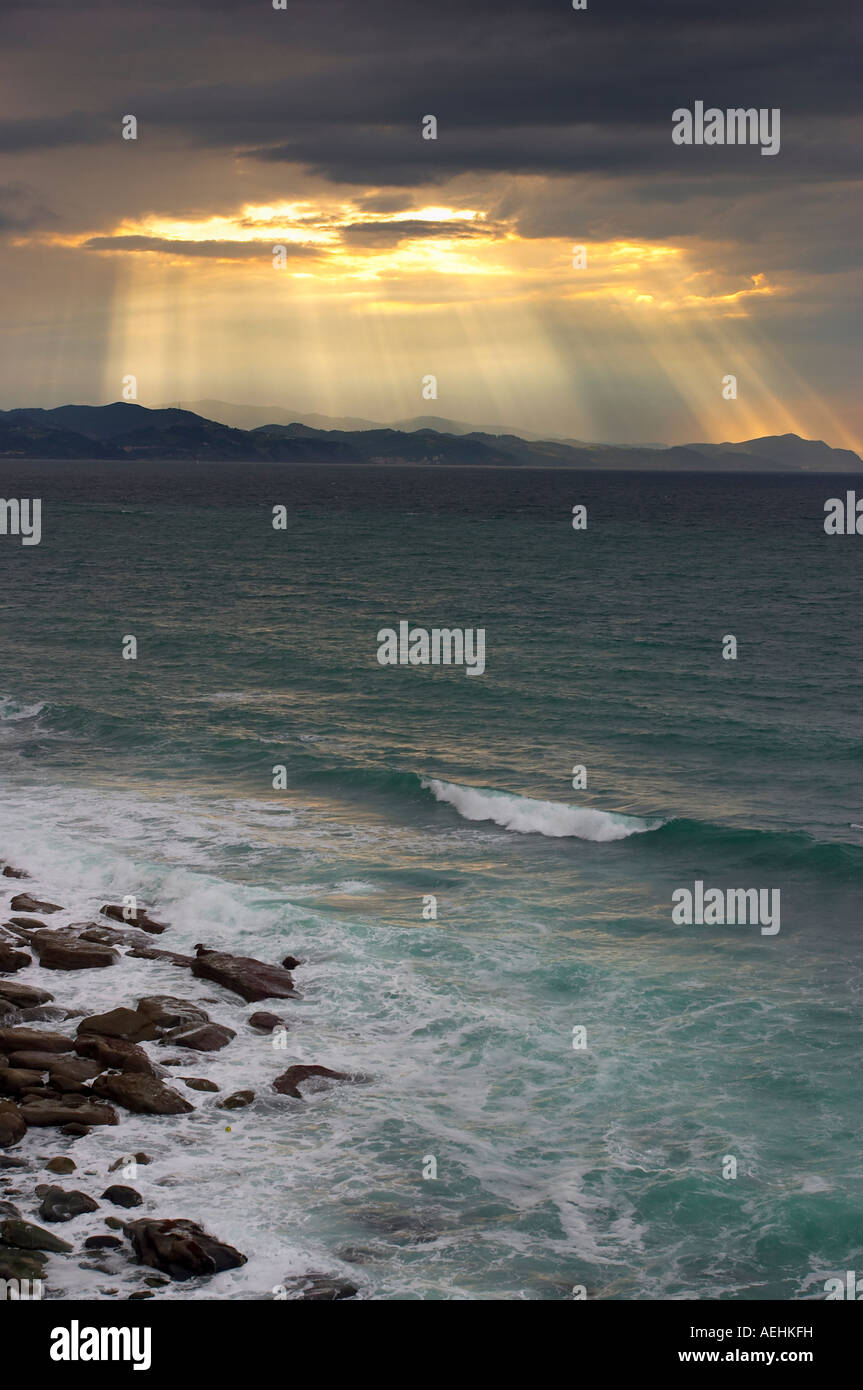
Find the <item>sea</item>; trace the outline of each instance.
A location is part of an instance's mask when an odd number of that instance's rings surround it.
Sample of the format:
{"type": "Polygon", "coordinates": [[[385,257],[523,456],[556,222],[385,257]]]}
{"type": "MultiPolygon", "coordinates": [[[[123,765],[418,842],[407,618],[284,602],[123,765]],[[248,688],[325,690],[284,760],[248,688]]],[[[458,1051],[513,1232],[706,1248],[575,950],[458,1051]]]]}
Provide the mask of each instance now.
{"type": "MultiPolygon", "coordinates": [[[[50,976],[59,1003],[89,1013],[160,992],[198,1000],[239,1035],[223,1052],[195,1054],[180,1071],[257,1094],[250,1107],[228,1113],[199,1091],[188,1117],[130,1117],[75,1142],[76,1184],[99,1198],[109,1161],[141,1149],[153,1160],[136,1170],[143,1215],[196,1219],[249,1256],[242,1269],[158,1290],[159,1298],[281,1298],[287,1280],[313,1271],[353,1283],[364,1300],[824,1299],[825,1279],[863,1268],[863,1152],[860,1141],[863,835],[860,605],[863,539],[824,534],[824,503],[847,489],[848,477],[192,462],[34,462],[0,461],[0,492],[43,501],[40,544],[0,535],[0,858],[32,874],[28,883],[4,879],[2,903],[22,888],[64,906],[51,925],[93,921],[103,903],[133,895],[170,929],[153,945],[184,953],[204,945],[273,962],[295,954],[298,999],[251,1005],[167,962],[124,959],[112,969],[50,976]],[[415,627],[485,630],[485,667],[379,664],[378,633],[405,620],[415,627]],[[780,893],[780,927],[674,921],[674,893],[712,888],[780,893]],[[302,1102],[272,1093],[271,1079],[296,1062],[350,1072],[353,1082],[306,1087],[302,1102]],[[287,1035],[257,1034],[244,1020],[263,1007],[285,1018],[287,1035]]],[[[50,1262],[47,1297],[99,1299],[137,1287],[125,1256],[50,1262]]],[[[54,1131],[31,1131],[16,1154],[57,1153],[54,1131]]],[[[77,1219],[79,1235],[103,1231],[103,1210],[77,1219]]],[[[15,978],[46,983],[35,965],[15,978]]]]}

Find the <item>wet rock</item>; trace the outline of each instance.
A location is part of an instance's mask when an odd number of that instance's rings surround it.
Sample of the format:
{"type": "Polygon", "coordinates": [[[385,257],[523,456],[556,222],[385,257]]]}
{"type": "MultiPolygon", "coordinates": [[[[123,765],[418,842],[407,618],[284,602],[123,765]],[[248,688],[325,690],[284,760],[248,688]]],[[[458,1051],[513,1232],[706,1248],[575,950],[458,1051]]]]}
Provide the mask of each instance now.
{"type": "Polygon", "coordinates": [[[43,931],[34,936],[33,945],[42,966],[47,969],[70,970],[104,968],[115,964],[120,955],[112,948],[84,941],[70,933],[59,931],[43,931]]]}
{"type": "Polygon", "coordinates": [[[137,1012],[149,1020],[157,1028],[164,1031],[188,1028],[209,1022],[209,1014],[198,1005],[186,1000],[165,995],[143,997],[137,1001],[137,1012]]]}
{"type": "Polygon", "coordinates": [[[27,1221],[18,1219],[8,1219],[0,1223],[0,1240],[6,1244],[19,1249],[43,1251],[53,1253],[66,1253],[74,1249],[72,1245],[53,1234],[27,1221]]]}
{"type": "Polygon", "coordinates": [[[282,961],[281,963],[284,968],[288,970],[294,970],[302,965],[302,961],[292,955],[287,955],[282,961]]]}
{"type": "Polygon", "coordinates": [[[65,1222],[85,1213],[98,1210],[98,1203],[86,1194],[78,1191],[66,1191],[58,1186],[50,1186],[42,1197],[39,1208],[39,1214],[43,1219],[53,1223],[65,1222]]]}
{"type": "Polygon", "coordinates": [[[49,1084],[62,1094],[86,1094],[89,1088],[87,1084],[100,1074],[102,1068],[95,1063],[75,1057],[66,1058],[64,1057],[48,1064],[49,1084]]]}
{"type": "Polygon", "coordinates": [[[115,1125],[120,1123],[116,1112],[109,1106],[84,1096],[70,1095],[27,1100],[20,1107],[21,1115],[27,1125],[35,1127],[78,1125],[88,1126],[97,1125],[115,1125]]]}
{"type": "Polygon", "coordinates": [[[10,1022],[14,1019],[19,1019],[19,1012],[14,1005],[10,1003],[6,1000],[0,997],[0,1020],[7,1018],[10,1022]]]}
{"type": "Polygon", "coordinates": [[[128,1162],[130,1157],[133,1158],[136,1164],[143,1166],[149,1165],[153,1160],[146,1153],[138,1152],[133,1155],[125,1156],[117,1159],[110,1167],[108,1171],[113,1172],[117,1171],[125,1166],[128,1162]]]}
{"type": "Polygon", "coordinates": [[[93,1084],[92,1090],[95,1094],[114,1102],[135,1113],[158,1115],[167,1115],[189,1113],[195,1108],[177,1092],[156,1078],[134,1074],[125,1073],[118,1075],[102,1075],[93,1084]]]}
{"type": "Polygon", "coordinates": [[[344,1278],[318,1273],[310,1273],[304,1276],[289,1277],[284,1279],[282,1284],[287,1300],[318,1301],[337,1301],[357,1297],[358,1287],[344,1278]]]}
{"type": "Polygon", "coordinates": [[[16,949],[4,942],[0,942],[0,973],[11,974],[32,964],[32,957],[25,952],[16,949]]]}
{"type": "Polygon", "coordinates": [[[192,1221],[140,1219],[127,1224],[124,1231],[131,1241],[137,1258],[140,1263],[160,1270],[175,1280],[185,1280],[196,1276],[209,1275],[242,1266],[248,1259],[234,1248],[209,1235],[202,1227],[192,1221]]]}
{"type": "Polygon", "coordinates": [[[6,926],[12,926],[24,929],[24,933],[29,940],[29,934],[35,931],[43,930],[47,929],[46,924],[40,920],[36,918],[21,916],[12,916],[6,926]]]}
{"type": "Polygon", "coordinates": [[[131,958],[154,960],[164,960],[177,966],[188,967],[194,965],[194,958],[183,954],[149,947],[141,947],[128,951],[127,956],[131,958]]]}
{"type": "Polygon", "coordinates": [[[217,1108],[228,1110],[235,1110],[244,1108],[252,1103],[255,1098],[255,1092],[250,1090],[241,1090],[233,1093],[217,1103],[217,1108]]]}
{"type": "Polygon", "coordinates": [[[134,1043],[153,1040],[159,1036],[159,1031],[153,1022],[137,1011],[122,1006],[108,1012],[83,1018],[77,1028],[78,1036],[95,1035],[121,1039],[134,1043]]]}
{"type": "Polygon", "coordinates": [[[42,1072],[17,1068],[5,1068],[0,1071],[0,1095],[14,1097],[19,1096],[27,1090],[40,1084],[42,1080],[42,1072]]]}
{"type": "Polygon", "coordinates": [[[24,1050],[12,1053],[9,1059],[9,1063],[12,1067],[33,1070],[42,1073],[47,1073],[49,1066],[52,1062],[59,1062],[65,1060],[71,1060],[71,1055],[24,1050]]]}
{"type": "Polygon", "coordinates": [[[154,1293],[149,1290],[139,1290],[128,1295],[127,1301],[141,1301],[155,1297],[154,1293]]]}
{"type": "Polygon", "coordinates": [[[26,1051],[42,1053],[57,1053],[72,1052],[74,1040],[59,1034],[22,1027],[0,1028],[0,1049],[11,1054],[26,1051]]]}
{"type": "Polygon", "coordinates": [[[160,1073],[143,1049],[127,1040],[114,1038],[109,1039],[95,1035],[86,1035],[77,1039],[74,1045],[74,1050],[80,1057],[91,1059],[103,1068],[115,1068],[127,1073],[133,1073],[156,1078],[160,1073]]]}
{"type": "Polygon", "coordinates": [[[250,1026],[258,1031],[266,1033],[272,1032],[274,1028],[286,1027],[283,1020],[278,1016],[272,1013],[261,1011],[253,1014],[249,1017],[248,1022],[250,1026]]]}
{"type": "Polygon", "coordinates": [[[48,1256],[36,1251],[23,1251],[8,1247],[0,1247],[0,1278],[20,1281],[42,1279],[48,1256]]]}
{"type": "Polygon", "coordinates": [[[0,1200],[0,1216],[5,1217],[9,1217],[20,1218],[20,1212],[18,1208],[12,1203],[4,1200],[0,1200]]]}
{"type": "Polygon", "coordinates": [[[249,1002],[255,1002],[270,998],[297,998],[291,975],[281,966],[274,966],[254,959],[211,950],[198,943],[195,948],[196,958],[192,965],[192,973],[198,977],[209,979],[238,994],[249,1002]]]}
{"type": "Polygon", "coordinates": [[[31,877],[24,871],[19,870],[9,865],[5,865],[2,870],[2,875],[6,877],[18,879],[25,879],[31,877]]]}
{"type": "Polygon", "coordinates": [[[139,908],[132,914],[128,916],[124,915],[124,908],[120,905],[102,905],[101,914],[111,919],[125,924],[129,924],[151,934],[161,934],[166,930],[167,924],[160,923],[151,919],[143,909],[139,908]]]}
{"type": "Polygon", "coordinates": [[[143,1199],[136,1190],[128,1186],[115,1184],[110,1186],[101,1194],[103,1199],[109,1201],[113,1204],[125,1208],[132,1208],[143,1204],[143,1199]]]}
{"type": "Polygon", "coordinates": [[[143,1283],[147,1286],[152,1288],[169,1287],[170,1281],[160,1276],[148,1276],[143,1279],[143,1283]]]}
{"type": "Polygon", "coordinates": [[[11,908],[16,912],[39,912],[49,914],[63,910],[62,906],[38,900],[27,893],[15,895],[11,900],[11,908]]]}
{"type": "Polygon", "coordinates": [[[50,1159],[45,1165],[46,1169],[52,1173],[65,1175],[75,1171],[77,1167],[76,1162],[70,1157],[62,1156],[58,1156],[50,1159]]]}
{"type": "Polygon", "coordinates": [[[54,998],[53,994],[47,991],[15,981],[0,980],[0,998],[4,999],[11,1003],[18,1008],[25,1008],[51,1002],[54,998]]]}
{"type": "Polygon", "coordinates": [[[86,1125],[75,1122],[71,1122],[61,1127],[60,1133],[73,1139],[84,1137],[90,1133],[90,1128],[86,1125]]]}
{"type": "Polygon", "coordinates": [[[9,1100],[0,1099],[0,1148],[9,1148],[20,1142],[27,1132],[27,1123],[19,1107],[9,1100]]]}
{"type": "Polygon", "coordinates": [[[216,1084],[209,1080],[204,1078],[186,1077],[179,1078],[188,1086],[192,1089],[203,1092],[217,1092],[221,1089],[216,1084]]]}
{"type": "Polygon", "coordinates": [[[104,1219],[104,1224],[111,1229],[121,1231],[125,1230],[125,1223],[119,1218],[112,1216],[110,1216],[104,1219]]]}
{"type": "Polygon", "coordinates": [[[99,924],[91,924],[79,933],[81,940],[112,947],[117,947],[124,945],[145,948],[149,948],[150,940],[146,933],[132,928],[123,930],[99,924]]]}
{"type": "Polygon", "coordinates": [[[15,1170],[28,1169],[30,1165],[27,1160],[16,1157],[4,1155],[0,1155],[0,1170],[15,1170]]]}
{"type": "Polygon", "coordinates": [[[123,1242],[121,1238],[115,1236],[105,1235],[96,1235],[85,1238],[84,1245],[84,1249],[95,1250],[115,1250],[123,1247],[123,1242]]]}
{"type": "Polygon", "coordinates": [[[279,1093],[301,1099],[302,1096],[298,1088],[300,1083],[311,1077],[319,1076],[335,1080],[352,1080],[350,1074],[340,1073],[319,1065],[301,1065],[297,1064],[290,1067],[272,1082],[272,1088],[279,1093]]]}
{"type": "Polygon", "coordinates": [[[217,1051],[226,1046],[237,1035],[234,1031],[220,1024],[209,1023],[190,1030],[172,1030],[164,1036],[163,1043],[190,1049],[204,1051],[217,1051]]]}
{"type": "Polygon", "coordinates": [[[61,1023],[78,1016],[62,1007],[47,1005],[49,1006],[37,1006],[19,1010],[16,1021],[20,1023],[43,1022],[61,1023]]]}

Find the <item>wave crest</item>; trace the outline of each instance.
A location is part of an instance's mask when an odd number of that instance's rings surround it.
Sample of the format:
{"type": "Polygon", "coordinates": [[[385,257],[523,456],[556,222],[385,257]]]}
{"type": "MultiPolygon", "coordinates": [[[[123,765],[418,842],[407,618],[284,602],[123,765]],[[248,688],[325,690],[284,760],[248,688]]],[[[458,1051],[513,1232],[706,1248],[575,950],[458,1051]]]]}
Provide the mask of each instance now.
{"type": "Polygon", "coordinates": [[[609,842],[660,828],[665,823],[660,817],[650,820],[555,802],[538,800],[513,794],[465,786],[436,779],[424,778],[421,783],[438,801],[450,804],[463,818],[473,821],[491,821],[505,829],[521,833],[535,833],[554,838],[572,837],[595,842],[609,842]]]}

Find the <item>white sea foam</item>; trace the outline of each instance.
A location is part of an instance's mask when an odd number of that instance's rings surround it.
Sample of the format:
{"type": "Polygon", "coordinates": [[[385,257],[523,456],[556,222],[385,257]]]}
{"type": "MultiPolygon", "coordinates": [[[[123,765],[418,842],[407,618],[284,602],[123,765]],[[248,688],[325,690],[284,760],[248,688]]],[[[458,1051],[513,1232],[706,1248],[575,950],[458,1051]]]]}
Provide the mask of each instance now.
{"type": "Polygon", "coordinates": [[[468,821],[491,821],[503,828],[521,833],[535,833],[554,838],[572,837],[597,842],[613,841],[658,828],[663,822],[658,817],[650,820],[555,802],[538,800],[517,795],[470,787],[435,779],[423,779],[423,786],[430,790],[437,800],[450,804],[468,821]]]}

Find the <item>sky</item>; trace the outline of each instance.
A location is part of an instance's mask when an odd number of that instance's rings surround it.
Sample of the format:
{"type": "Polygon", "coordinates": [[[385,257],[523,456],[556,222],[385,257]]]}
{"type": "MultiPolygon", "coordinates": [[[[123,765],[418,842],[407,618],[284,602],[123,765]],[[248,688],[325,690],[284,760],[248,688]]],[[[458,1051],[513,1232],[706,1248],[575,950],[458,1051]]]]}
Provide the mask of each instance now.
{"type": "Polygon", "coordinates": [[[861,274],[861,14],[858,0],[641,0],[523,0],[285,0],[130,0],[0,0],[0,409],[120,400],[128,376],[142,405],[206,398],[384,421],[429,413],[486,426],[615,443],[739,440],[790,431],[840,447],[863,448],[859,337],[861,274]],[[673,112],[703,106],[780,111],[780,150],[765,156],[758,144],[675,144],[673,112]],[[136,118],[137,139],[123,139],[125,117],[136,118]],[[422,137],[434,116],[437,139],[422,137]]]}

